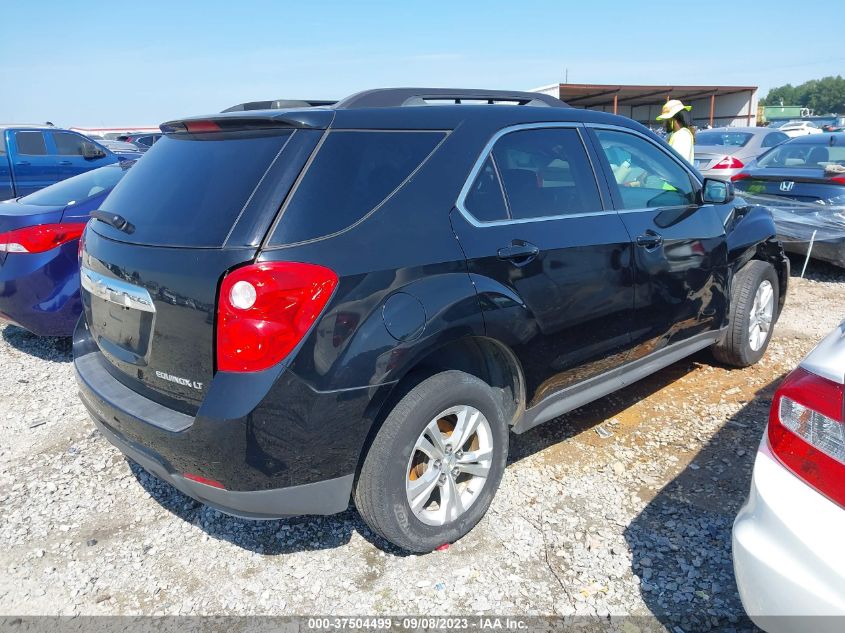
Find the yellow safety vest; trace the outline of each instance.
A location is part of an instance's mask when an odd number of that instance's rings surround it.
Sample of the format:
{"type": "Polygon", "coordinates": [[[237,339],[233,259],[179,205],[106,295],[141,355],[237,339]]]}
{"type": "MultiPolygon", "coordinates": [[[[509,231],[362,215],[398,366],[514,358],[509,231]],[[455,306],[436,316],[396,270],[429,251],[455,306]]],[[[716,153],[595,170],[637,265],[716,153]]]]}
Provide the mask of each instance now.
{"type": "Polygon", "coordinates": [[[692,132],[687,128],[683,128],[671,134],[668,139],[668,143],[684,158],[691,164],[693,163],[694,151],[694,138],[692,132]]]}

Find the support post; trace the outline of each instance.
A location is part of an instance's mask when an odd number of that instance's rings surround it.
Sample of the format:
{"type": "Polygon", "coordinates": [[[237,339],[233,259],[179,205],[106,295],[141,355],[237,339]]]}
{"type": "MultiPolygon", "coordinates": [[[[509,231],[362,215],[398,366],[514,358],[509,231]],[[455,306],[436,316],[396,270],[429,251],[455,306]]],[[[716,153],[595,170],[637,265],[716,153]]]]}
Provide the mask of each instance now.
{"type": "Polygon", "coordinates": [[[715,110],[715,94],[712,94],[710,98],[710,110],[709,123],[712,128],[714,124],[715,110]]]}

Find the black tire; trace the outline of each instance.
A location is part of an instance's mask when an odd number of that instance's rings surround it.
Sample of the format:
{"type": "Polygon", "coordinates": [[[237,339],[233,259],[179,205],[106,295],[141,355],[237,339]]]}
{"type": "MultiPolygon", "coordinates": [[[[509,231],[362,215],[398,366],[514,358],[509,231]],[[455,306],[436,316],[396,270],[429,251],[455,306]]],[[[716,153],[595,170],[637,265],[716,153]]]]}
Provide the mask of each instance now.
{"type": "Polygon", "coordinates": [[[453,543],[468,533],[485,514],[499,486],[507,459],[509,431],[501,405],[492,389],[482,380],[463,372],[450,370],[431,376],[409,391],[390,412],[370,446],[359,474],[354,496],[357,509],[369,527],[388,541],[407,551],[418,553],[429,552],[446,543],[453,543]],[[479,410],[489,422],[493,447],[491,463],[486,480],[472,504],[457,518],[438,527],[423,522],[412,511],[406,492],[406,481],[409,476],[408,466],[417,440],[432,420],[452,406],[467,405],[479,410]]]}
{"type": "Polygon", "coordinates": [[[751,366],[761,359],[769,344],[778,314],[779,290],[777,274],[772,265],[762,261],[752,260],[735,274],[732,281],[729,325],[724,337],[711,348],[715,358],[722,363],[739,368],[751,366]],[[773,311],[771,325],[764,342],[756,351],[750,344],[749,330],[752,309],[757,291],[766,280],[771,284],[773,291],[773,311]]]}

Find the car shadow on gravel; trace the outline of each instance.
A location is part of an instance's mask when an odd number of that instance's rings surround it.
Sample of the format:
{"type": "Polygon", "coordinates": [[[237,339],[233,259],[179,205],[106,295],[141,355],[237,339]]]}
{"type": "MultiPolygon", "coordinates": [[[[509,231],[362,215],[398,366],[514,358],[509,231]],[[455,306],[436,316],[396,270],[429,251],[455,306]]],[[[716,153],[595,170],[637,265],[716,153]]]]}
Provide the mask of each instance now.
{"type": "Polygon", "coordinates": [[[731,553],[731,531],[734,518],[747,497],[757,448],[765,429],[772,398],[782,376],[757,391],[736,414],[732,415],[686,467],[658,492],[625,530],[624,534],[633,556],[632,571],[639,578],[642,598],[652,613],[670,630],[697,631],[759,631],[744,614],[734,578],[731,553]]]}
{"type": "Polygon", "coordinates": [[[72,358],[72,337],[41,337],[15,325],[6,325],[2,330],[2,336],[5,342],[16,349],[22,352],[43,360],[58,362],[70,362],[72,358]]]}
{"type": "Polygon", "coordinates": [[[351,505],[346,511],[332,516],[309,516],[275,520],[250,520],[230,516],[208,507],[182,493],[171,485],[148,473],[141,467],[127,458],[132,473],[144,489],[164,508],[178,517],[202,529],[209,537],[228,542],[246,550],[265,555],[280,555],[303,551],[332,549],[348,544],[355,532],[381,551],[398,556],[409,554],[372,533],[351,505]]]}

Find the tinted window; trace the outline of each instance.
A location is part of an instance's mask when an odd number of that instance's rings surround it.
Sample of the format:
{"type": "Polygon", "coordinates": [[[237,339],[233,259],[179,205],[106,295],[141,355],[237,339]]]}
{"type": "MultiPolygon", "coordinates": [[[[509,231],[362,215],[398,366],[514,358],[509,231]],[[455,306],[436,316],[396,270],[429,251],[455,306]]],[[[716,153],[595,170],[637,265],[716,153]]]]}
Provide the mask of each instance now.
{"type": "Polygon", "coordinates": [[[501,177],[512,219],[520,219],[555,216],[601,210],[601,203],[596,182],[583,145],[577,131],[573,129],[534,129],[512,132],[502,137],[493,148],[493,155],[501,177]]]}
{"type": "Polygon", "coordinates": [[[833,165],[845,166],[845,146],[831,146],[819,143],[802,143],[790,142],[779,146],[762,156],[757,163],[757,167],[770,168],[818,169],[833,165]]]}
{"type": "Polygon", "coordinates": [[[695,140],[697,145],[740,147],[745,146],[753,136],[751,133],[724,131],[706,131],[697,133],[695,140]]]}
{"type": "Polygon", "coordinates": [[[790,137],[783,133],[777,132],[773,132],[766,135],[761,144],[761,146],[766,148],[773,147],[789,140],[790,137]]]}
{"type": "Polygon", "coordinates": [[[46,155],[47,152],[44,138],[42,132],[28,131],[19,131],[15,133],[15,137],[18,153],[25,155],[46,155]]]}
{"type": "Polygon", "coordinates": [[[508,215],[500,180],[491,158],[488,157],[466,196],[464,203],[465,209],[480,221],[490,221],[507,219],[508,215]]]}
{"type": "Polygon", "coordinates": [[[51,134],[56,147],[57,154],[62,155],[83,155],[83,146],[85,139],[74,134],[63,132],[52,132],[51,134]]]}
{"type": "Polygon", "coordinates": [[[131,162],[116,164],[92,170],[65,180],[40,190],[21,199],[22,203],[29,205],[46,206],[65,206],[79,203],[114,187],[120,180],[132,164],[131,162]]]}
{"type": "MultiPolygon", "coordinates": [[[[349,227],[372,211],[397,189],[427,157],[444,137],[443,132],[386,132],[334,131],[329,133],[286,208],[271,240],[273,244],[295,243],[329,235],[349,227]]],[[[149,151],[155,150],[161,141],[149,151]]]]}
{"type": "Polygon", "coordinates": [[[98,222],[97,231],[123,241],[159,245],[220,247],[260,180],[288,138],[289,133],[269,136],[255,136],[221,139],[207,134],[208,140],[168,137],[163,138],[153,146],[118,185],[102,205],[102,209],[122,216],[136,227],[131,236],[98,222]]]}
{"type": "Polygon", "coordinates": [[[687,205],[695,203],[695,194],[689,174],[664,150],[641,137],[629,133],[597,129],[596,134],[610,165],[617,186],[623,209],[637,209],[655,207],[687,205]]]}

